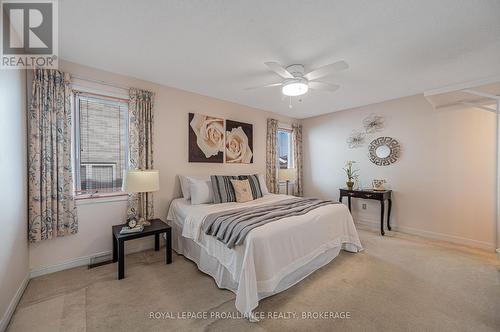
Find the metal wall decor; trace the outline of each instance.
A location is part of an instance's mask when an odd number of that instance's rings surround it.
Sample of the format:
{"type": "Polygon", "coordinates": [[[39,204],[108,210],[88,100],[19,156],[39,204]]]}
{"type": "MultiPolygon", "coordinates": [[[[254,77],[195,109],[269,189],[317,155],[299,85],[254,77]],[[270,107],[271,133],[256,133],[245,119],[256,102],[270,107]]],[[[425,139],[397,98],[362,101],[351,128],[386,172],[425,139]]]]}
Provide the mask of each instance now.
{"type": "Polygon", "coordinates": [[[369,116],[363,119],[363,124],[366,133],[373,133],[384,130],[384,124],[385,118],[382,116],[377,115],[373,114],[370,114],[369,116]]]}
{"type": "Polygon", "coordinates": [[[349,148],[354,149],[354,148],[358,148],[364,145],[365,141],[365,134],[362,132],[355,130],[353,130],[351,134],[347,139],[347,141],[349,148]]]}
{"type": "Polygon", "coordinates": [[[374,114],[370,114],[370,115],[363,119],[362,124],[363,122],[363,130],[353,130],[349,137],[346,140],[350,149],[358,148],[364,145],[366,138],[366,136],[384,130],[384,124],[385,118],[382,116],[374,114]]]}
{"type": "Polygon", "coordinates": [[[369,157],[371,161],[375,164],[379,166],[386,166],[395,163],[398,159],[400,155],[401,150],[399,142],[393,138],[389,137],[378,137],[370,143],[369,148],[369,157]]]}

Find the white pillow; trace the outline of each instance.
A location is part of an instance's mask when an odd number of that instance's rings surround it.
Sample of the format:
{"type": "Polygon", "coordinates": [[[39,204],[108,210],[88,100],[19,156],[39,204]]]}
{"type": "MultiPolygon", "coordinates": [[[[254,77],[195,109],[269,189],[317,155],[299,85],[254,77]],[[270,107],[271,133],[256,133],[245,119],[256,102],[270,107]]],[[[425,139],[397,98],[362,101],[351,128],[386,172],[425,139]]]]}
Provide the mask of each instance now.
{"type": "Polygon", "coordinates": [[[213,203],[213,191],[210,179],[209,181],[204,180],[191,180],[190,182],[191,204],[196,205],[198,204],[213,203]]]}
{"type": "Polygon", "coordinates": [[[259,183],[260,185],[262,194],[265,195],[269,194],[269,192],[266,183],[265,176],[262,174],[258,174],[259,183]]]}
{"type": "Polygon", "coordinates": [[[193,180],[210,180],[210,176],[187,176],[179,175],[180,182],[182,194],[185,199],[190,199],[191,197],[190,189],[190,185],[193,180]]]}
{"type": "Polygon", "coordinates": [[[182,194],[185,199],[189,199],[190,197],[189,181],[188,180],[186,176],[179,175],[179,177],[181,188],[182,194]]]}

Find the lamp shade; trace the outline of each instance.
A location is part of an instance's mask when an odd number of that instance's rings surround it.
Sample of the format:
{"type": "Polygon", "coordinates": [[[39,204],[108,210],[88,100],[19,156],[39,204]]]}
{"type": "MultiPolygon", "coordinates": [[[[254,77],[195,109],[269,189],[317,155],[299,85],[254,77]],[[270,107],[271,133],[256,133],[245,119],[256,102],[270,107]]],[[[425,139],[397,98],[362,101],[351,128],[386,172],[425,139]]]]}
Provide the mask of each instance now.
{"type": "Polygon", "coordinates": [[[287,169],[279,169],[279,173],[278,176],[280,181],[295,181],[297,176],[297,173],[295,168],[289,168],[287,169]]]}
{"type": "Polygon", "coordinates": [[[125,192],[134,193],[159,191],[159,170],[129,170],[125,178],[124,189],[125,192]]]}

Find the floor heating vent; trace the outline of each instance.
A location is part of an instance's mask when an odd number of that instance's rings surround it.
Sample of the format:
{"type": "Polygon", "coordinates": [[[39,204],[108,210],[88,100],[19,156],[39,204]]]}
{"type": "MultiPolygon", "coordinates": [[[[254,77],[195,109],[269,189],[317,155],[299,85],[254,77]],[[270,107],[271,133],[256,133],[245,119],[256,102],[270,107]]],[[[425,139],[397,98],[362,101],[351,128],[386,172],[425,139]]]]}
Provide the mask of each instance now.
{"type": "Polygon", "coordinates": [[[113,263],[112,257],[110,253],[106,255],[93,257],[89,259],[88,269],[90,269],[104,265],[108,264],[113,263]]]}

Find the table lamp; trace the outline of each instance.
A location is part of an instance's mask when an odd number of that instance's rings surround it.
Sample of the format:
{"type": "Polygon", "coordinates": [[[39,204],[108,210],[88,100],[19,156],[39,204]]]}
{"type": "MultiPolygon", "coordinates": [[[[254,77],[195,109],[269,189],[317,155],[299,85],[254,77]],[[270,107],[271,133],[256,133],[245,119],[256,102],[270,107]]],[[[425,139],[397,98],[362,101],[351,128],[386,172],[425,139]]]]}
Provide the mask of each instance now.
{"type": "Polygon", "coordinates": [[[297,173],[295,168],[290,168],[286,169],[279,169],[279,173],[278,175],[279,181],[283,181],[286,182],[286,195],[288,195],[289,191],[289,182],[291,181],[295,181],[297,176],[297,173]]]}
{"type": "Polygon", "coordinates": [[[143,209],[144,193],[158,191],[159,189],[159,170],[129,170],[126,175],[125,180],[124,187],[124,191],[130,193],[139,193],[138,211],[136,213],[136,217],[140,215],[139,224],[149,226],[151,223],[144,218],[143,209]]]}

